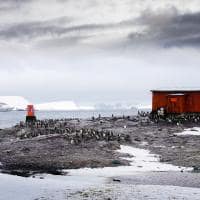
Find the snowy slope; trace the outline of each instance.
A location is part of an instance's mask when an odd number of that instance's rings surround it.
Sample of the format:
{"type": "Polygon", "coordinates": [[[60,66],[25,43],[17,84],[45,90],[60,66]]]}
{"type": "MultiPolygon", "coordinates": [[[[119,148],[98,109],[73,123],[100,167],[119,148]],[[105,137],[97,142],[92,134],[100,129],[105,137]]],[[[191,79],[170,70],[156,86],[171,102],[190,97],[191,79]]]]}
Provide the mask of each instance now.
{"type": "Polygon", "coordinates": [[[29,103],[30,102],[23,97],[19,96],[0,96],[0,102],[5,104],[8,106],[6,107],[13,108],[14,110],[21,109],[26,109],[26,108],[29,103]]]}

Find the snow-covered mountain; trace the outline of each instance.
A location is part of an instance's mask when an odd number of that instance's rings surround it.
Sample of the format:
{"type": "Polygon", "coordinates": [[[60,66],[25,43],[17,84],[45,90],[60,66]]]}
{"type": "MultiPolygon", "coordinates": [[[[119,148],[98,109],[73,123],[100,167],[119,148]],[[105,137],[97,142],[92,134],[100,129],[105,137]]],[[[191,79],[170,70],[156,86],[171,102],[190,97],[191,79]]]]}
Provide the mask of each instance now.
{"type": "Polygon", "coordinates": [[[5,107],[10,108],[7,110],[25,110],[28,104],[30,104],[28,100],[27,101],[24,97],[18,96],[0,96],[0,101],[2,106],[5,107]]]}

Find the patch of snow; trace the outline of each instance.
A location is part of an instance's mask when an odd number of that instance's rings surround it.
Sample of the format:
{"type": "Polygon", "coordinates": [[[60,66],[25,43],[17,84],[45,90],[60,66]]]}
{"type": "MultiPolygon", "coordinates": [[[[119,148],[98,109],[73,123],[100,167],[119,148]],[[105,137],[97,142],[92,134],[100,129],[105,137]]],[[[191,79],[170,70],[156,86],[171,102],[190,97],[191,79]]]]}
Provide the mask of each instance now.
{"type": "Polygon", "coordinates": [[[190,168],[180,167],[169,164],[159,162],[159,158],[158,156],[154,154],[149,154],[151,153],[147,150],[141,149],[128,146],[121,145],[121,149],[116,152],[128,154],[134,157],[123,158],[129,160],[131,165],[129,166],[110,167],[100,168],[96,168],[90,169],[92,168],[86,168],[76,169],[66,170],[70,175],[89,176],[95,176],[110,177],[118,175],[118,176],[123,175],[130,175],[139,172],[160,171],[171,171],[192,170],[192,168],[190,168]]]}
{"type": "Polygon", "coordinates": [[[85,177],[58,176],[48,175],[40,175],[35,178],[29,177],[31,178],[25,178],[17,176],[10,175],[4,174],[0,174],[0,200],[11,199],[19,200],[36,199],[44,198],[57,200],[66,199],[67,199],[66,194],[66,189],[69,188],[71,189],[69,190],[78,189],[80,190],[91,186],[94,186],[102,182],[103,183],[101,178],[97,179],[95,176],[95,178],[91,178],[89,179],[85,177]],[[42,179],[39,178],[42,177],[42,179]]]}
{"type": "Polygon", "coordinates": [[[30,104],[28,100],[27,101],[24,97],[18,96],[0,96],[0,102],[5,104],[9,107],[14,109],[15,110],[21,109],[25,110],[28,104],[30,104]]]}
{"type": "Polygon", "coordinates": [[[175,199],[198,200],[200,196],[200,192],[199,188],[180,187],[176,186],[156,185],[138,185],[116,184],[107,184],[104,178],[85,176],[63,176],[43,175],[39,175],[34,178],[26,178],[4,174],[0,174],[0,200],[11,199],[18,200],[22,200],[47,199],[51,200],[80,199],[84,198],[83,194],[88,194],[90,198],[86,199],[105,199],[100,196],[96,196],[95,191],[101,191],[98,195],[104,195],[112,197],[112,199],[118,199],[122,200],[131,199],[146,199],[144,200],[153,199],[161,200],[175,199]],[[40,179],[41,176],[44,179],[40,179]]]}
{"type": "Polygon", "coordinates": [[[148,142],[144,141],[142,142],[141,142],[140,146],[147,146],[148,144],[148,142]]]}
{"type": "Polygon", "coordinates": [[[190,128],[186,129],[182,132],[180,133],[176,133],[177,136],[186,136],[191,135],[196,136],[200,136],[200,127],[193,127],[195,128],[190,128]]]}
{"type": "Polygon", "coordinates": [[[153,147],[158,148],[165,148],[165,146],[163,145],[156,145],[153,147]]]}

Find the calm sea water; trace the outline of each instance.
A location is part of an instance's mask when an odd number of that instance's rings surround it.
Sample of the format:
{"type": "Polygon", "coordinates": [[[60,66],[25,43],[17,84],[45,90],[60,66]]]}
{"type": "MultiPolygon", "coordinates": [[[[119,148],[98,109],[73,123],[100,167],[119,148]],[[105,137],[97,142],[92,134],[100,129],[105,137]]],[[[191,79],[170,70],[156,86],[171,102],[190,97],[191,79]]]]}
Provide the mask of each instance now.
{"type": "MultiPolygon", "coordinates": [[[[135,115],[137,111],[133,110],[99,110],[97,111],[37,111],[36,113],[37,119],[51,119],[72,118],[82,118],[84,119],[93,117],[91,116],[98,117],[99,113],[102,117],[107,117],[112,116],[112,113],[115,116],[120,116],[124,115],[126,116],[131,115],[135,115]]],[[[26,112],[24,111],[13,111],[9,112],[0,112],[0,128],[5,128],[10,127],[21,121],[23,121],[25,120],[26,112]]]]}

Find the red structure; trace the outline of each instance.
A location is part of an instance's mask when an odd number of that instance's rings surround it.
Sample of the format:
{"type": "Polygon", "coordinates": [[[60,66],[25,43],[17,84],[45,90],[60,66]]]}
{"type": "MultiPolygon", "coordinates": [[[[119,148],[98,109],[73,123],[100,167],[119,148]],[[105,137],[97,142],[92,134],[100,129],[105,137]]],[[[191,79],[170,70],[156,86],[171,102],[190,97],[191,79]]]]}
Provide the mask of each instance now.
{"type": "Polygon", "coordinates": [[[33,105],[27,105],[27,109],[26,122],[35,121],[36,121],[36,119],[34,107],[33,105]]]}
{"type": "Polygon", "coordinates": [[[156,112],[161,108],[163,108],[165,112],[165,113],[170,114],[192,113],[200,113],[200,90],[152,90],[152,112],[156,112]]]}

